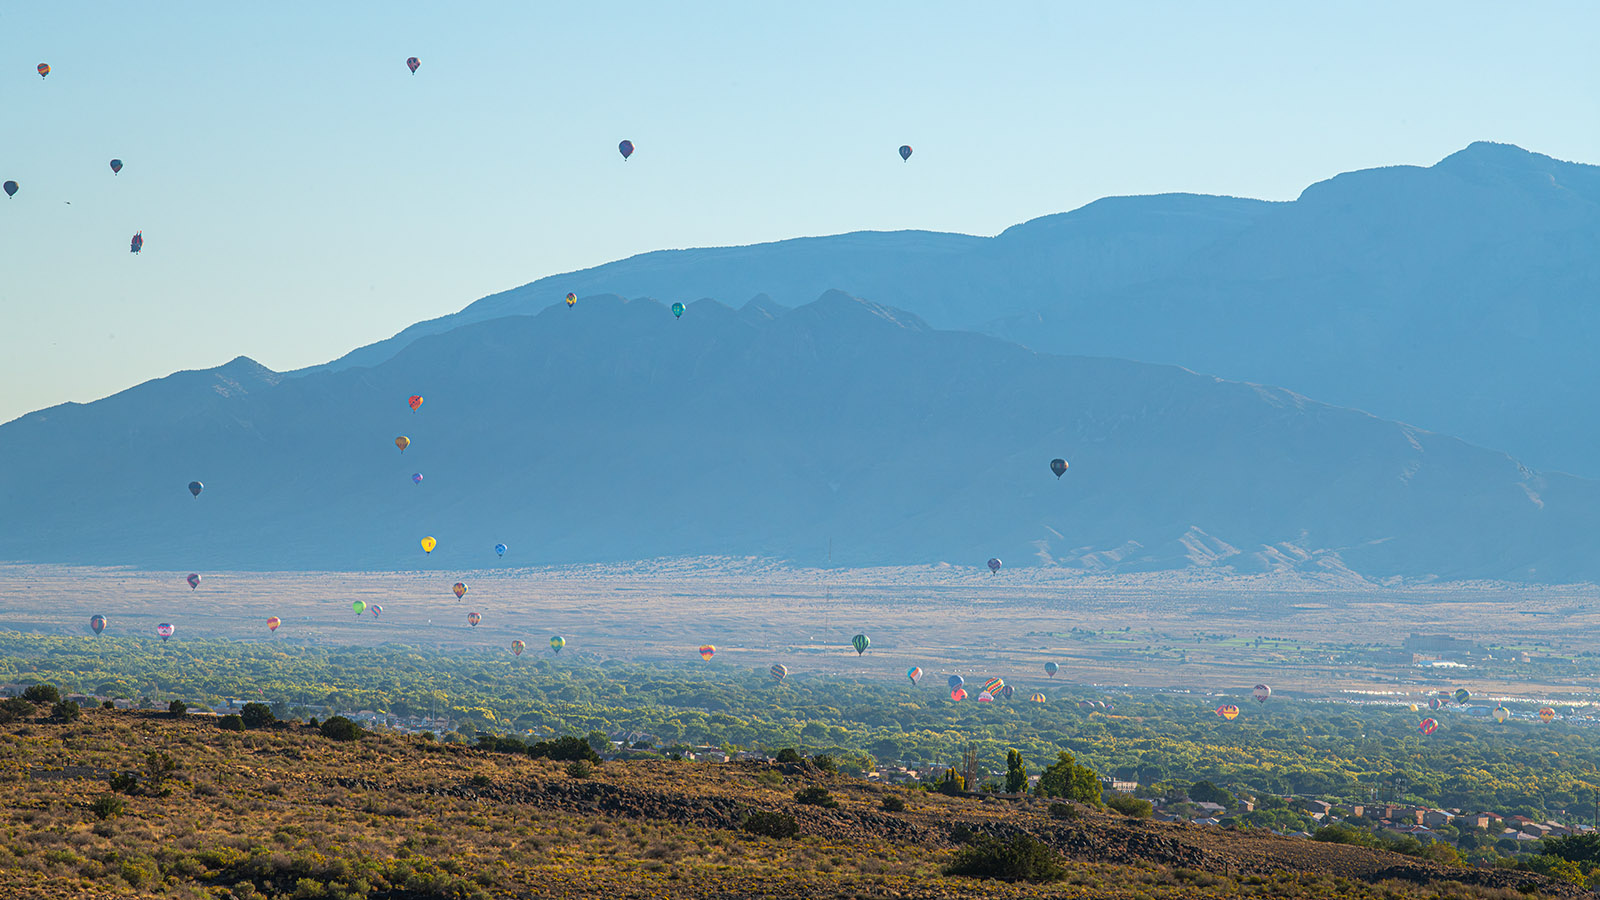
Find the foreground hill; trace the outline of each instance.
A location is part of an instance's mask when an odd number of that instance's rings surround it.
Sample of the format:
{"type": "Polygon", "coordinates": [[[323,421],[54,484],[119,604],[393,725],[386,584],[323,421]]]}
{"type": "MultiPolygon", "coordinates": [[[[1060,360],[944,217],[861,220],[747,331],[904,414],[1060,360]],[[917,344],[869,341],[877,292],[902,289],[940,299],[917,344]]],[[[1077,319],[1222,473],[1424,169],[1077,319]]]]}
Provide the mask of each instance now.
{"type": "Polygon", "coordinates": [[[1580,891],[1526,872],[1463,869],[1357,847],[1126,819],[1080,807],[1073,819],[1051,818],[1043,801],[948,797],[823,774],[807,762],[722,764],[667,761],[613,761],[585,767],[386,734],[337,743],[300,724],[245,732],[223,732],[212,718],[176,720],[92,709],[73,725],[23,721],[0,727],[0,800],[8,821],[23,824],[0,855],[0,893],[33,897],[172,896],[406,898],[447,897],[1183,897],[1290,896],[1332,898],[1503,897],[1514,891],[1560,897],[1580,891]],[[942,874],[961,846],[977,835],[1031,835],[1065,858],[1065,878],[1052,885],[1013,884],[942,874]],[[757,837],[744,824],[761,813],[794,817],[794,837],[757,837]],[[839,804],[833,808],[798,803],[797,792],[821,787],[839,804]],[[891,795],[906,804],[900,812],[885,809],[891,795]]]}
{"type": "Polygon", "coordinates": [[[476,323],[414,343],[383,364],[282,380],[243,358],[211,373],[183,373],[86,406],[60,406],[0,426],[0,503],[8,512],[0,559],[191,569],[349,569],[482,566],[495,543],[511,544],[524,565],[695,555],[763,555],[809,562],[850,565],[1002,559],[1110,572],[1212,567],[1237,572],[1300,570],[1382,576],[1578,581],[1600,577],[1600,484],[1566,476],[1533,474],[1506,455],[1278,390],[1127,361],[1044,355],[987,336],[934,330],[905,312],[833,293],[797,309],[755,302],[739,310],[699,301],[677,322],[659,303],[589,296],[578,307],[476,323]],[[1047,463],[1059,454],[1072,462],[1066,478],[1052,478],[1047,463]],[[425,534],[440,541],[430,556],[417,546],[425,534]],[[405,408],[410,393],[427,398],[416,414],[405,408]],[[207,484],[199,499],[183,489],[193,479],[207,484]],[[402,433],[413,442],[403,456],[392,443],[402,433]]]}
{"type": "Polygon", "coordinates": [[[333,363],[334,367],[378,364],[420,337],[510,314],[533,314],[571,291],[657,297],[666,302],[712,297],[735,302],[762,293],[791,306],[834,288],[913,312],[938,327],[987,331],[1044,351],[1126,358],[1177,365],[1226,378],[1278,385],[1320,399],[1510,451],[1534,465],[1600,478],[1600,419],[1586,413],[1600,384],[1590,347],[1600,319],[1600,167],[1559,161],[1507,145],[1476,143],[1430,167],[1398,166],[1347,173],[1309,187],[1287,204],[1193,194],[1111,198],[1013,227],[993,238],[921,232],[859,233],[738,247],[662,251],[553,277],[477,301],[455,315],[422,323],[333,363]]]}

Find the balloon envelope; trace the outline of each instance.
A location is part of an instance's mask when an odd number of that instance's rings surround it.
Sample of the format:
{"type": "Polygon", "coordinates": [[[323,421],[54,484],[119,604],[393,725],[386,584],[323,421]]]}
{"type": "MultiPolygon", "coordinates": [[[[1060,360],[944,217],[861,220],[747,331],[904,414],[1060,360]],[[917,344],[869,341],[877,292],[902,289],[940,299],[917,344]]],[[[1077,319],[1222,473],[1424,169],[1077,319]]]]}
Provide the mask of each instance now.
{"type": "Polygon", "coordinates": [[[424,476],[420,473],[414,473],[411,477],[415,485],[423,482],[424,476]]]}
{"type": "Polygon", "coordinates": [[[626,161],[633,153],[635,148],[632,140],[624,140],[619,143],[618,148],[619,152],[626,161]]]}
{"type": "Polygon", "coordinates": [[[18,191],[19,187],[17,182],[13,180],[8,180],[3,183],[3,188],[8,197],[13,197],[18,191]]]}
{"type": "Polygon", "coordinates": [[[563,636],[553,636],[549,642],[553,652],[559,653],[565,645],[566,642],[563,636]]]}
{"type": "Polygon", "coordinates": [[[361,600],[357,600],[352,602],[351,606],[353,610],[358,616],[365,611],[367,604],[361,600]]]}
{"type": "Polygon", "coordinates": [[[426,553],[431,553],[437,545],[436,539],[430,536],[421,539],[420,544],[426,553]]]}
{"type": "Polygon", "coordinates": [[[1064,474],[1068,467],[1068,463],[1064,459],[1058,458],[1052,460],[1050,464],[1051,471],[1059,478],[1064,474]]]}
{"type": "Polygon", "coordinates": [[[1453,697],[1458,704],[1466,704],[1470,698],[1470,692],[1464,688],[1460,688],[1454,692],[1453,697]]]}
{"type": "Polygon", "coordinates": [[[1271,697],[1271,691],[1270,687],[1264,684],[1257,684],[1253,690],[1253,694],[1254,698],[1257,702],[1264,703],[1271,697]]]}
{"type": "Polygon", "coordinates": [[[102,615],[96,615],[91,617],[90,622],[90,626],[93,632],[98,635],[102,633],[107,623],[106,617],[102,615]]]}
{"type": "Polygon", "coordinates": [[[906,675],[912,684],[917,684],[922,676],[923,672],[920,668],[914,666],[907,670],[906,675]]]}
{"type": "Polygon", "coordinates": [[[1556,715],[1555,710],[1549,707],[1543,707],[1539,712],[1540,721],[1546,724],[1552,722],[1556,715]]]}
{"type": "Polygon", "coordinates": [[[954,701],[959,702],[965,699],[968,695],[964,688],[958,687],[951,691],[951,699],[954,701]]]}
{"type": "Polygon", "coordinates": [[[674,302],[671,307],[671,312],[676,317],[680,319],[685,309],[684,305],[680,302],[674,302]]]}
{"type": "Polygon", "coordinates": [[[1502,706],[1497,705],[1492,712],[1493,717],[1497,722],[1502,723],[1508,718],[1510,714],[1509,710],[1502,706]]]}
{"type": "Polygon", "coordinates": [[[521,640],[514,640],[511,644],[511,648],[514,654],[519,655],[522,653],[525,648],[525,643],[521,640]]]}
{"type": "Polygon", "coordinates": [[[476,627],[481,622],[481,615],[476,612],[470,612],[467,616],[467,621],[470,626],[476,627]]]}
{"type": "Polygon", "coordinates": [[[420,66],[420,62],[418,58],[413,56],[406,59],[406,64],[413,75],[420,66]]]}
{"type": "Polygon", "coordinates": [[[703,660],[708,661],[713,657],[716,651],[715,646],[708,644],[700,647],[699,649],[699,653],[703,660]]]}
{"type": "Polygon", "coordinates": [[[1000,569],[1002,565],[1002,561],[997,558],[990,558],[987,564],[992,573],[997,573],[1000,569]]]}
{"type": "Polygon", "coordinates": [[[494,549],[499,557],[503,557],[508,549],[507,545],[503,543],[498,543],[494,549]]]}
{"type": "Polygon", "coordinates": [[[1037,692],[1032,694],[1029,698],[1031,702],[1042,703],[1046,703],[1046,695],[1037,692]]]}
{"type": "Polygon", "coordinates": [[[461,582],[457,582],[452,587],[452,591],[460,601],[468,591],[468,586],[461,582]]]}
{"type": "Polygon", "coordinates": [[[870,646],[870,639],[863,634],[858,634],[853,637],[851,642],[858,655],[863,654],[870,646]]]}
{"type": "Polygon", "coordinates": [[[1425,718],[1419,725],[1419,729],[1423,735],[1431,735],[1438,727],[1439,723],[1434,718],[1425,718]]]}
{"type": "Polygon", "coordinates": [[[569,292],[565,298],[565,303],[569,308],[575,305],[577,301],[577,294],[569,292]]]}
{"type": "Polygon", "coordinates": [[[137,254],[141,252],[144,241],[142,237],[142,230],[133,236],[130,242],[130,252],[137,254]]]}
{"type": "Polygon", "coordinates": [[[51,71],[51,67],[46,63],[41,62],[36,66],[36,70],[41,77],[42,78],[48,75],[51,71]]]}
{"type": "Polygon", "coordinates": [[[186,581],[192,590],[197,588],[201,580],[200,575],[192,573],[187,576],[186,581]]]}
{"type": "Polygon", "coordinates": [[[123,167],[123,162],[119,159],[112,159],[109,164],[114,173],[118,175],[123,167]]]}
{"type": "Polygon", "coordinates": [[[267,626],[270,632],[274,632],[281,626],[281,618],[274,616],[267,618],[267,626]]]}
{"type": "Polygon", "coordinates": [[[781,682],[787,676],[788,672],[786,666],[779,664],[775,664],[769,668],[769,673],[774,680],[781,682]]]}
{"type": "Polygon", "coordinates": [[[1051,660],[1044,665],[1044,669],[1048,677],[1052,678],[1058,672],[1060,668],[1059,664],[1051,660]]]}
{"type": "Polygon", "coordinates": [[[408,398],[408,405],[413,412],[417,411],[424,401],[423,397],[419,395],[413,395],[408,398]]]}
{"type": "Polygon", "coordinates": [[[156,628],[156,632],[164,641],[172,636],[175,632],[175,627],[167,623],[159,623],[156,628]]]}
{"type": "Polygon", "coordinates": [[[964,679],[958,675],[950,675],[947,681],[949,687],[953,690],[962,687],[964,684],[964,679]]]}
{"type": "Polygon", "coordinates": [[[402,453],[407,449],[410,443],[410,439],[406,436],[401,435],[395,438],[394,443],[402,453]]]}
{"type": "Polygon", "coordinates": [[[992,694],[997,693],[1006,685],[1002,678],[995,677],[988,680],[983,687],[984,691],[992,694]]]}
{"type": "Polygon", "coordinates": [[[994,698],[993,694],[988,691],[981,691],[976,698],[979,702],[993,702],[994,698]]]}
{"type": "Polygon", "coordinates": [[[188,484],[188,489],[193,496],[198,497],[203,489],[203,484],[198,481],[193,481],[188,484]]]}
{"type": "Polygon", "coordinates": [[[383,607],[380,605],[374,604],[369,607],[369,611],[374,618],[378,618],[383,611],[383,607]]]}
{"type": "Polygon", "coordinates": [[[914,151],[910,145],[903,145],[897,150],[903,161],[907,161],[914,151]]]}
{"type": "Polygon", "coordinates": [[[1230,722],[1239,716],[1240,712],[1238,707],[1234,705],[1225,705],[1217,708],[1216,713],[1230,722]]]}

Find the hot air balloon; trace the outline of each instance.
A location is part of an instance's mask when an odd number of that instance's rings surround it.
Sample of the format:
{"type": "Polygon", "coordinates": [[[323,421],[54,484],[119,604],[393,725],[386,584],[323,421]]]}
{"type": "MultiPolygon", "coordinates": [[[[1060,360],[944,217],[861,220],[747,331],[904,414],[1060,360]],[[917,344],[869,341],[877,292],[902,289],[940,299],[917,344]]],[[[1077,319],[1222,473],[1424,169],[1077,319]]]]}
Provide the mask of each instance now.
{"type": "Polygon", "coordinates": [[[710,661],[716,652],[715,646],[708,644],[699,647],[699,654],[704,661],[710,661]]]}
{"type": "Polygon", "coordinates": [[[1068,463],[1064,459],[1056,458],[1051,461],[1050,466],[1052,472],[1059,478],[1064,474],[1068,467],[1068,463]]]}
{"type": "Polygon", "coordinates": [[[503,558],[508,548],[506,544],[500,543],[495,545],[495,550],[498,556],[503,558]]]}
{"type": "Polygon", "coordinates": [[[8,180],[3,183],[3,189],[9,198],[13,196],[18,192],[19,186],[17,182],[13,180],[8,180]]]}
{"type": "Polygon", "coordinates": [[[1259,703],[1264,703],[1271,697],[1271,691],[1270,687],[1264,684],[1257,684],[1253,690],[1254,699],[1259,703]]]}
{"type": "Polygon", "coordinates": [[[383,611],[383,606],[375,604],[369,607],[369,611],[375,619],[379,617],[383,611]]]}
{"type": "Polygon", "coordinates": [[[1423,735],[1430,735],[1435,732],[1439,724],[1434,718],[1425,718],[1419,725],[1419,729],[1423,735]]]}
{"type": "Polygon", "coordinates": [[[164,642],[172,636],[175,632],[175,627],[167,623],[159,623],[156,628],[156,632],[164,642]]]}
{"type": "Polygon", "coordinates": [[[577,294],[570,292],[565,297],[565,304],[570,308],[574,306],[577,301],[577,294]]]}
{"type": "Polygon", "coordinates": [[[633,153],[635,148],[632,140],[624,140],[619,143],[618,148],[619,152],[626,161],[633,153]]]}
{"type": "Polygon", "coordinates": [[[186,580],[192,590],[197,589],[201,579],[199,575],[195,573],[191,573],[187,576],[186,580]]]}
{"type": "Polygon", "coordinates": [[[775,664],[769,668],[769,673],[774,680],[780,683],[784,680],[788,673],[786,666],[779,664],[775,664]]]}
{"type": "Polygon", "coordinates": [[[956,687],[951,691],[951,699],[954,701],[959,702],[967,698],[968,695],[964,688],[956,687]]]}
{"type": "Polygon", "coordinates": [[[281,625],[281,619],[276,616],[272,616],[267,619],[266,623],[270,633],[271,632],[275,632],[281,625]]]}
{"type": "Polygon", "coordinates": [[[1008,700],[1013,696],[1015,689],[1013,685],[1009,684],[1004,684],[998,693],[998,695],[1008,700]]]}
{"type": "Polygon", "coordinates": [[[919,682],[923,672],[919,667],[914,666],[908,669],[906,674],[911,683],[915,685],[919,682]]]}
{"type": "Polygon", "coordinates": [[[395,438],[394,442],[398,449],[403,453],[408,447],[411,441],[407,436],[402,435],[395,438]]]}
{"type": "Polygon", "coordinates": [[[1550,707],[1542,707],[1539,712],[1539,717],[1542,723],[1548,724],[1552,722],[1556,716],[1555,710],[1550,707]]]}
{"type": "Polygon", "coordinates": [[[36,66],[36,70],[42,79],[43,78],[52,72],[49,64],[41,62],[36,66]]]}
{"type": "Polygon", "coordinates": [[[1497,705],[1492,712],[1493,718],[1499,723],[1503,723],[1510,715],[1510,711],[1502,705],[1497,705]]]}
{"type": "Polygon", "coordinates": [[[1443,701],[1437,697],[1432,697],[1429,701],[1429,707],[1433,710],[1438,710],[1444,705],[1443,701]]]}
{"type": "Polygon", "coordinates": [[[1220,716],[1229,721],[1235,720],[1240,713],[1239,707],[1230,704],[1219,707],[1215,712],[1220,716]]]}
{"type": "Polygon", "coordinates": [[[412,56],[406,60],[406,64],[413,76],[420,66],[420,60],[416,57],[412,56]]]}
{"type": "Polygon", "coordinates": [[[1463,687],[1454,692],[1453,697],[1457,704],[1465,705],[1469,700],[1471,696],[1469,691],[1463,687]]]}
{"type": "Polygon", "coordinates": [[[951,675],[947,680],[948,686],[953,690],[962,687],[964,684],[964,679],[958,675],[951,675]]]}
{"type": "Polygon", "coordinates": [[[101,634],[106,626],[107,620],[105,616],[96,614],[90,618],[90,629],[97,635],[101,634]]]}
{"type": "Polygon", "coordinates": [[[1029,697],[1031,702],[1040,703],[1045,703],[1047,698],[1044,694],[1036,692],[1029,697]]]}
{"type": "Polygon", "coordinates": [[[1044,670],[1049,678],[1053,678],[1060,668],[1059,664],[1053,661],[1050,661],[1044,664],[1044,670]]]}
{"type": "Polygon", "coordinates": [[[365,611],[367,604],[361,600],[352,601],[351,607],[356,615],[359,616],[365,611]]]}
{"type": "Polygon", "coordinates": [[[898,151],[903,161],[908,161],[913,152],[911,145],[903,145],[899,147],[898,151]]]}
{"type": "Polygon", "coordinates": [[[417,411],[424,401],[423,397],[419,395],[411,395],[408,399],[408,405],[413,412],[417,411]]]}
{"type": "Polygon", "coordinates": [[[119,174],[123,166],[123,162],[119,159],[112,159],[109,164],[110,167],[115,174],[119,174]]]}
{"type": "Polygon", "coordinates": [[[188,489],[193,496],[197,498],[203,490],[203,484],[198,481],[193,481],[188,484],[188,489]]]}
{"type": "Polygon", "coordinates": [[[463,582],[457,582],[452,586],[452,590],[460,601],[468,591],[468,587],[463,582]]]}
{"type": "Polygon", "coordinates": [[[553,636],[549,641],[551,648],[554,653],[559,653],[566,644],[564,637],[558,636],[553,636]]]}
{"type": "Polygon", "coordinates": [[[436,539],[430,536],[428,536],[421,539],[420,544],[425,553],[430,554],[434,550],[437,545],[436,539]]]}
{"type": "Polygon", "coordinates": [[[870,640],[865,634],[856,634],[851,641],[852,645],[858,654],[858,656],[864,653],[870,646],[870,640]]]}
{"type": "Polygon", "coordinates": [[[511,648],[514,654],[520,656],[525,648],[525,643],[521,640],[515,640],[511,642],[511,648]]]}
{"type": "Polygon", "coordinates": [[[995,677],[988,680],[983,686],[983,690],[991,694],[997,693],[1006,685],[1002,678],[995,677]]]}
{"type": "Polygon", "coordinates": [[[978,702],[993,702],[994,696],[990,691],[981,691],[976,698],[978,702]]]}
{"type": "Polygon", "coordinates": [[[411,478],[415,484],[419,485],[424,481],[424,476],[420,472],[412,474],[411,478]]]}
{"type": "Polygon", "coordinates": [[[481,615],[475,611],[469,613],[467,616],[467,621],[470,626],[475,627],[481,622],[481,615]]]}
{"type": "Polygon", "coordinates": [[[671,311],[675,318],[681,318],[685,308],[683,303],[679,302],[674,302],[671,307],[671,311]]]}
{"type": "Polygon", "coordinates": [[[1409,704],[1409,710],[1413,712],[1419,711],[1419,705],[1415,703],[1409,704]]]}
{"type": "Polygon", "coordinates": [[[139,254],[142,250],[142,246],[144,242],[142,235],[142,231],[138,231],[132,238],[130,244],[130,253],[139,254]]]}
{"type": "Polygon", "coordinates": [[[987,564],[992,573],[996,573],[1000,570],[1002,563],[1000,559],[996,558],[989,559],[987,564]]]}
{"type": "Polygon", "coordinates": [[[1085,700],[1080,700],[1077,705],[1080,709],[1088,711],[1093,711],[1095,707],[1091,701],[1085,700]]]}

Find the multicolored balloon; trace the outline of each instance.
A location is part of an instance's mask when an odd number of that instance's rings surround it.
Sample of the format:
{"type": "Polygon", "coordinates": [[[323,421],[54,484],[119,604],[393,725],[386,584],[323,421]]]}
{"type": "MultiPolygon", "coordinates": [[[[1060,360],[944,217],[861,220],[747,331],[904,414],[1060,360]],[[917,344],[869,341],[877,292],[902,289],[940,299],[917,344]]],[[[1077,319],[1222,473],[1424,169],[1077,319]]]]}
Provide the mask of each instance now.
{"type": "Polygon", "coordinates": [[[407,436],[402,435],[395,438],[394,443],[402,453],[407,449],[411,441],[407,436]]]}
{"type": "Polygon", "coordinates": [[[419,485],[424,481],[424,476],[420,473],[414,473],[411,478],[415,484],[419,485]]]}
{"type": "Polygon", "coordinates": [[[419,395],[411,395],[408,399],[408,405],[413,412],[417,411],[424,401],[423,397],[419,395]]]}
{"type": "Polygon", "coordinates": [[[197,573],[191,573],[187,576],[186,580],[192,591],[195,590],[202,579],[197,573]]]}
{"type": "Polygon", "coordinates": [[[998,696],[1008,700],[1013,696],[1015,689],[1013,685],[1009,684],[1004,684],[998,692],[998,696]]]}
{"type": "Polygon", "coordinates": [[[964,679],[958,675],[951,675],[947,680],[948,686],[953,690],[962,687],[964,684],[964,679]]]}
{"type": "Polygon", "coordinates": [[[469,612],[466,618],[469,626],[476,627],[481,621],[481,615],[477,612],[469,612]]]}
{"type": "Polygon", "coordinates": [[[1269,686],[1265,684],[1257,684],[1253,689],[1253,696],[1256,701],[1264,704],[1270,697],[1272,692],[1269,686]]]}
{"type": "Polygon", "coordinates": [[[998,693],[1005,685],[1004,679],[998,677],[994,677],[986,681],[983,687],[983,691],[993,694],[998,693]]]}
{"type": "Polygon", "coordinates": [[[420,66],[420,60],[415,56],[407,58],[406,64],[413,76],[420,66]]]}
{"type": "Polygon", "coordinates": [[[674,302],[671,306],[671,311],[675,318],[681,318],[685,309],[684,303],[678,302],[674,302]]]}
{"type": "Polygon", "coordinates": [[[356,600],[352,602],[351,607],[356,615],[359,616],[365,611],[367,604],[361,600],[356,600]]]}
{"type": "Polygon", "coordinates": [[[511,649],[515,655],[521,655],[525,648],[525,643],[521,640],[515,640],[511,642],[511,649]]]}
{"type": "Polygon", "coordinates": [[[136,254],[141,253],[144,240],[142,237],[142,231],[138,231],[132,238],[130,244],[130,252],[136,254]]]}
{"type": "Polygon", "coordinates": [[[1240,713],[1239,707],[1235,705],[1223,705],[1216,710],[1217,715],[1221,716],[1226,720],[1231,721],[1237,718],[1240,713]]]}
{"type": "Polygon", "coordinates": [[[987,563],[988,567],[992,573],[998,573],[998,572],[1002,566],[1002,561],[997,558],[990,558],[987,563]]]}
{"type": "Polygon", "coordinates": [[[468,586],[461,582],[457,582],[452,586],[452,590],[458,600],[461,600],[468,591],[468,586]]]}
{"type": "Polygon", "coordinates": [[[1502,705],[1497,705],[1492,712],[1493,718],[1499,723],[1504,723],[1510,715],[1510,711],[1502,705]]]}
{"type": "Polygon", "coordinates": [[[626,161],[633,153],[635,148],[632,140],[624,140],[619,143],[618,148],[620,154],[626,161]]]}
{"type": "Polygon", "coordinates": [[[857,634],[852,638],[851,642],[858,655],[864,654],[870,646],[870,640],[865,634],[857,634]]]}
{"type": "Polygon", "coordinates": [[[1051,461],[1050,465],[1051,471],[1059,478],[1068,470],[1068,464],[1064,459],[1056,458],[1051,461]]]}
{"type": "Polygon", "coordinates": [[[1423,735],[1431,735],[1438,729],[1439,723],[1434,719],[1430,717],[1423,720],[1419,725],[1419,729],[1423,735]]]}
{"type": "Polygon", "coordinates": [[[497,543],[494,548],[498,556],[502,558],[508,549],[507,545],[503,543],[497,543]]]}
{"type": "Polygon", "coordinates": [[[369,611],[375,619],[379,617],[383,611],[383,607],[380,605],[374,604],[369,606],[369,611]]]}
{"type": "Polygon", "coordinates": [[[1043,693],[1035,692],[1029,698],[1031,702],[1040,703],[1045,703],[1047,698],[1043,693]]]}
{"type": "Polygon", "coordinates": [[[994,696],[990,691],[981,691],[976,698],[978,702],[993,702],[994,696]]]}
{"type": "Polygon", "coordinates": [[[1550,707],[1544,707],[1540,709],[1538,716],[1542,723],[1549,724],[1556,718],[1556,711],[1550,707]]]}
{"type": "Polygon", "coordinates": [[[43,78],[52,72],[49,64],[42,62],[36,66],[36,70],[42,79],[43,78]]]}
{"type": "Polygon", "coordinates": [[[918,683],[923,674],[922,668],[914,666],[907,670],[906,675],[910,682],[914,685],[918,683]]]}
{"type": "Polygon", "coordinates": [[[437,545],[436,539],[430,536],[428,536],[421,539],[420,544],[425,553],[430,554],[434,550],[437,545]]]}
{"type": "Polygon", "coordinates": [[[699,654],[704,661],[710,661],[715,654],[716,648],[710,644],[706,644],[699,647],[699,654]]]}
{"type": "Polygon", "coordinates": [[[281,619],[276,616],[272,616],[267,619],[266,624],[270,632],[275,632],[281,625],[281,619]]]}
{"type": "Polygon", "coordinates": [[[1433,710],[1437,710],[1443,707],[1444,701],[1437,697],[1432,697],[1429,701],[1429,707],[1433,710]]]}
{"type": "Polygon", "coordinates": [[[565,297],[565,303],[570,308],[574,306],[578,299],[576,293],[569,292],[565,297]]]}
{"type": "Polygon", "coordinates": [[[1055,674],[1057,674],[1060,669],[1059,664],[1053,661],[1050,661],[1044,664],[1044,670],[1049,678],[1053,678],[1055,674]]]}
{"type": "Polygon", "coordinates": [[[788,673],[786,666],[779,664],[775,664],[769,668],[769,673],[774,680],[780,683],[785,679],[788,673]]]}
{"type": "Polygon", "coordinates": [[[563,649],[566,643],[564,637],[560,636],[554,636],[550,639],[549,643],[553,652],[558,654],[563,649]]]}
{"type": "Polygon", "coordinates": [[[899,147],[898,151],[903,161],[908,161],[913,152],[911,145],[903,145],[899,147]]]}
{"type": "Polygon", "coordinates": [[[198,498],[204,487],[202,483],[198,481],[193,481],[188,484],[188,489],[194,497],[198,498]]]}
{"type": "Polygon", "coordinates": [[[164,642],[172,636],[175,632],[175,627],[167,623],[161,623],[156,626],[156,632],[164,642]]]}
{"type": "Polygon", "coordinates": [[[90,623],[90,629],[97,635],[101,634],[105,628],[108,621],[104,615],[98,615],[91,616],[90,623]]]}
{"type": "Polygon", "coordinates": [[[123,162],[119,159],[112,159],[109,164],[110,167],[115,174],[119,174],[123,167],[123,162]]]}
{"type": "Polygon", "coordinates": [[[969,694],[963,689],[965,688],[957,687],[952,690],[951,695],[951,700],[958,702],[965,700],[969,694]]]}

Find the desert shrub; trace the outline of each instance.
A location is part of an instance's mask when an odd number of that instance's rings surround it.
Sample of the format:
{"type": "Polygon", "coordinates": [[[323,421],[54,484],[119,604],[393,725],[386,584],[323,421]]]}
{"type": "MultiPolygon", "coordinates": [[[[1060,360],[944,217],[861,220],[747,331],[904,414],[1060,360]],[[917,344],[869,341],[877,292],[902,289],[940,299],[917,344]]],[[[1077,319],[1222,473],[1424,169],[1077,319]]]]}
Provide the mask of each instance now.
{"type": "Polygon", "coordinates": [[[94,801],[90,808],[97,819],[104,820],[114,818],[121,815],[125,808],[125,801],[114,794],[103,794],[94,801]]]}
{"type": "Polygon", "coordinates": [[[229,714],[219,718],[217,722],[219,728],[223,730],[236,731],[243,731],[245,727],[242,717],[236,714],[229,714]]]}
{"type": "MultiPolygon", "coordinates": [[[[1048,805],[1048,813],[1051,818],[1063,820],[1071,820],[1079,818],[1080,814],[1078,808],[1074,805],[1070,803],[1058,802],[1054,802],[1048,805]]],[[[1151,805],[1146,802],[1148,808],[1151,805]]]]}
{"type": "Polygon", "coordinates": [[[101,703],[101,708],[107,710],[115,710],[115,703],[110,700],[106,700],[101,703]]]}
{"type": "Polygon", "coordinates": [[[183,718],[187,713],[187,706],[182,700],[174,699],[169,703],[168,710],[169,717],[177,718],[183,718]]]}
{"type": "Polygon", "coordinates": [[[570,777],[578,779],[584,779],[590,777],[593,772],[593,765],[586,760],[580,759],[570,762],[566,768],[566,772],[570,777]]]}
{"type": "Polygon", "coordinates": [[[343,716],[334,716],[321,723],[319,730],[322,735],[332,740],[344,742],[357,740],[363,735],[363,731],[358,724],[343,716]]]}
{"type": "Polygon", "coordinates": [[[781,748],[776,755],[776,762],[783,764],[797,764],[802,762],[803,758],[794,748],[781,748]]]}
{"type": "Polygon", "coordinates": [[[19,698],[9,698],[0,702],[0,722],[8,723],[28,716],[35,712],[35,706],[27,700],[19,698]]]}
{"type": "Polygon", "coordinates": [[[1336,823],[1318,829],[1313,835],[1313,839],[1321,842],[1336,843],[1376,848],[1384,847],[1386,842],[1371,832],[1342,823],[1336,823]]]}
{"type": "Polygon", "coordinates": [[[1126,795],[1119,794],[1113,796],[1105,801],[1106,806],[1113,810],[1126,816],[1143,819],[1153,816],[1153,807],[1150,801],[1126,795]]]}
{"type": "Polygon", "coordinates": [[[241,719],[245,727],[253,729],[270,726],[276,721],[276,717],[267,704],[255,702],[245,704],[240,713],[241,719]]]}
{"type": "Polygon", "coordinates": [[[119,772],[110,776],[108,783],[111,790],[131,795],[137,792],[139,787],[139,780],[137,775],[131,772],[119,772]]]}
{"type": "Polygon", "coordinates": [[[469,781],[474,787],[485,788],[492,786],[492,779],[486,775],[481,773],[473,775],[469,781]]]}
{"type": "Polygon", "coordinates": [[[1024,833],[1003,841],[988,835],[980,835],[971,843],[961,849],[946,870],[946,874],[975,878],[997,879],[1007,881],[1047,882],[1059,880],[1065,876],[1066,871],[1059,855],[1051,848],[1032,836],[1024,833]]]}
{"type": "Polygon", "coordinates": [[[881,805],[882,809],[888,812],[903,812],[906,808],[906,804],[903,798],[895,794],[887,794],[882,798],[881,805]]]}
{"type": "Polygon", "coordinates": [[[74,701],[68,700],[55,703],[51,708],[50,721],[60,723],[67,723],[77,720],[82,713],[79,704],[74,701]]]}
{"type": "Polygon", "coordinates": [[[831,796],[827,789],[819,786],[810,786],[797,791],[794,796],[797,803],[818,806],[824,808],[835,808],[839,806],[838,801],[831,796]]]}
{"type": "Polygon", "coordinates": [[[812,757],[812,763],[821,771],[828,774],[838,774],[837,764],[832,756],[823,754],[817,754],[812,757]]]}
{"type": "Polygon", "coordinates": [[[792,815],[786,813],[758,811],[751,814],[742,825],[746,832],[762,836],[778,838],[792,838],[798,834],[799,828],[797,819],[792,815]]]}
{"type": "Polygon", "coordinates": [[[59,691],[55,685],[44,683],[29,686],[22,695],[22,699],[37,705],[60,703],[61,699],[59,691]]]}

